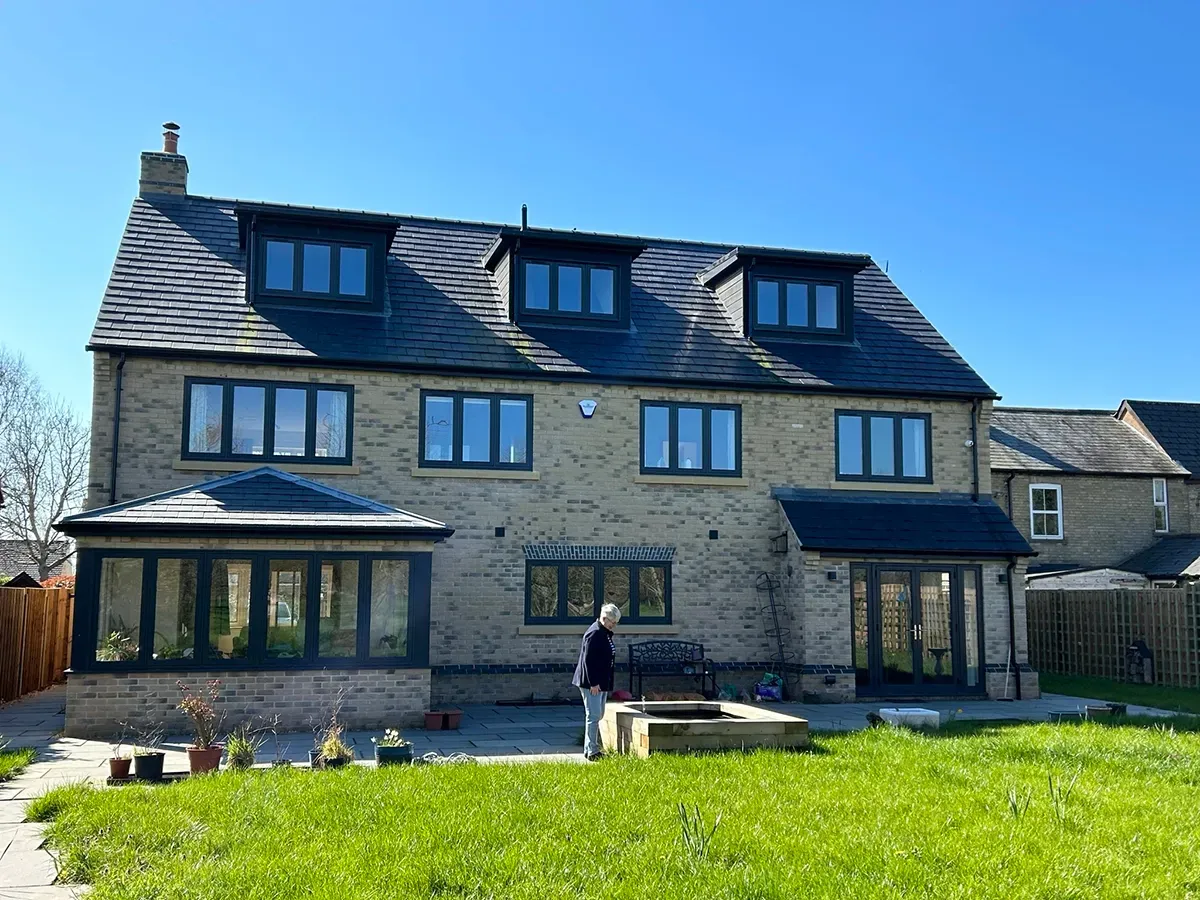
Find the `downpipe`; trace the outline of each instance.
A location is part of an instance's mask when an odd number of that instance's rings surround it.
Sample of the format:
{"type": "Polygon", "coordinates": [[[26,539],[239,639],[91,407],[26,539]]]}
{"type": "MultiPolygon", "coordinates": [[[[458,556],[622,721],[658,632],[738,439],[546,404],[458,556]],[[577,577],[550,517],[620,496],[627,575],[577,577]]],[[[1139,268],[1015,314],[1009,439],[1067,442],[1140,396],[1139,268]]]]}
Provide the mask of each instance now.
{"type": "Polygon", "coordinates": [[[117,456],[119,441],[120,419],[123,379],[123,371],[126,361],[126,353],[122,351],[116,369],[115,396],[112,431],[113,435],[111,451],[109,505],[113,505],[116,501],[117,456]]]}

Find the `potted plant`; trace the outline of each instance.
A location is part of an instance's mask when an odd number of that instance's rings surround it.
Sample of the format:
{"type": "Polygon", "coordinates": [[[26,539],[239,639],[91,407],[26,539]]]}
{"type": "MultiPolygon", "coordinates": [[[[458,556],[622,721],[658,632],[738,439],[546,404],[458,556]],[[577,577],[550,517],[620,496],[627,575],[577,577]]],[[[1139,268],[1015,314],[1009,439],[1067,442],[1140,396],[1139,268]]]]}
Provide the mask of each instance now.
{"type": "Polygon", "coordinates": [[[204,690],[198,693],[192,693],[191,689],[180,680],[177,685],[184,695],[178,706],[187,716],[192,727],[194,737],[193,744],[187,748],[190,774],[201,774],[218,769],[224,746],[216,741],[219,724],[216,708],[220,694],[220,681],[213,680],[208,682],[204,690]]]}
{"type": "Polygon", "coordinates": [[[344,766],[354,759],[353,751],[343,740],[344,725],[340,721],[340,710],[343,696],[339,694],[333,704],[327,717],[316,730],[315,748],[309,751],[310,766],[314,768],[334,768],[344,766]]]}
{"type": "Polygon", "coordinates": [[[112,754],[108,761],[111,779],[125,779],[129,777],[132,760],[129,754],[123,750],[127,733],[127,727],[123,725],[121,733],[116,743],[112,744],[112,754]]]}
{"type": "Polygon", "coordinates": [[[225,743],[225,748],[228,767],[232,769],[249,769],[254,765],[257,753],[266,739],[248,723],[243,723],[231,731],[225,743]]]}
{"type": "Polygon", "coordinates": [[[413,758],[413,745],[411,741],[403,739],[398,729],[386,729],[382,739],[371,738],[374,748],[376,764],[380,766],[411,763],[413,758]]]}
{"type": "Polygon", "coordinates": [[[161,726],[139,730],[137,742],[133,751],[133,766],[135,776],[140,780],[156,782],[163,780],[163,770],[165,753],[160,749],[164,734],[161,726]]]}

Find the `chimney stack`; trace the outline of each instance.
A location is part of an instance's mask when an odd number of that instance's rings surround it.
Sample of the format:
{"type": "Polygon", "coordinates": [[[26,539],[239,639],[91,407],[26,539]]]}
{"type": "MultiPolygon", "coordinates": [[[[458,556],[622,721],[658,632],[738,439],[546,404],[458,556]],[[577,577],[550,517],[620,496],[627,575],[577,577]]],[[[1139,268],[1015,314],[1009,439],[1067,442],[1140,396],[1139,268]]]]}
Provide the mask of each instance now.
{"type": "Polygon", "coordinates": [[[178,153],[179,125],[173,122],[166,122],[163,126],[163,152],[146,151],[141,154],[141,167],[139,183],[139,196],[158,194],[186,196],[187,186],[188,164],[186,158],[178,153]]]}

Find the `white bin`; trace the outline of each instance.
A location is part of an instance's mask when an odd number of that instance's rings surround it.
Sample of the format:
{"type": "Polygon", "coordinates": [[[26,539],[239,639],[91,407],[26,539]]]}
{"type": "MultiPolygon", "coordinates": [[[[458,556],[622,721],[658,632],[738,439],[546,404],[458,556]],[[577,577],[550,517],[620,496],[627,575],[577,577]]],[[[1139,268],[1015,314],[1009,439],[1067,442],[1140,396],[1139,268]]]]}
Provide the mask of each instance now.
{"type": "Polygon", "coordinates": [[[938,711],[924,708],[881,708],[878,713],[882,719],[889,724],[897,727],[902,726],[912,728],[930,728],[937,729],[940,725],[940,715],[938,711]]]}

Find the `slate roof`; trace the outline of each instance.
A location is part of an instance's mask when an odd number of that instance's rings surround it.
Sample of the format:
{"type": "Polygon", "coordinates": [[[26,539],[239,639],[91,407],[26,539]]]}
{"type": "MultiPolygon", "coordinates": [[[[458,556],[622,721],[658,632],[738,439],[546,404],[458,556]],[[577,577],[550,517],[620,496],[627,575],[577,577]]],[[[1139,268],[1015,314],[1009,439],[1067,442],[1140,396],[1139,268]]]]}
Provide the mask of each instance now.
{"type": "Polygon", "coordinates": [[[174,536],[219,533],[224,536],[246,534],[377,535],[395,539],[441,540],[454,533],[446,524],[335,489],[302,477],[265,466],[237,474],[66,517],[53,525],[58,530],[69,535],[110,534],[133,534],[174,536]]]}
{"type": "MultiPolygon", "coordinates": [[[[12,577],[25,572],[36,578],[38,574],[37,562],[31,558],[23,541],[3,538],[0,542],[0,574],[12,577]]],[[[71,560],[66,560],[51,568],[50,576],[59,575],[71,572],[71,560]]],[[[70,551],[70,542],[62,541],[53,544],[52,558],[70,551]]]]}
{"type": "Polygon", "coordinates": [[[925,496],[820,490],[778,489],[775,493],[803,548],[827,551],[890,553],[909,555],[998,556],[1031,556],[1035,553],[997,503],[984,496],[974,502],[968,494],[942,494],[925,496]]]}
{"type": "Polygon", "coordinates": [[[1186,475],[1187,471],[1133,427],[1115,418],[1112,412],[1100,410],[1022,408],[996,407],[993,412],[990,430],[991,466],[994,470],[1009,471],[1176,476],[1186,475]]]}
{"type": "Polygon", "coordinates": [[[870,264],[855,277],[854,344],[773,342],[768,348],[741,337],[712,290],[700,285],[698,274],[735,248],[728,245],[645,239],[646,249],[633,263],[632,327],[627,333],[530,326],[520,330],[509,318],[498,285],[481,261],[501,230],[513,226],[394,216],[396,231],[387,262],[388,306],[383,316],[247,305],[245,294],[245,254],[240,246],[234,200],[198,197],[176,198],[157,195],[134,202],[88,348],[182,354],[189,353],[398,368],[641,383],[683,383],[795,390],[831,390],[929,395],[994,396],[993,392],[877,266],[870,264]]]}
{"type": "Polygon", "coordinates": [[[1150,432],[1159,445],[1178,463],[1192,473],[1193,478],[1200,478],[1200,403],[1127,400],[1121,405],[1133,411],[1150,432]]]}
{"type": "Polygon", "coordinates": [[[1149,547],[1126,560],[1117,568],[1140,573],[1152,578],[1200,577],[1200,535],[1175,535],[1161,538],[1149,547]]]}

